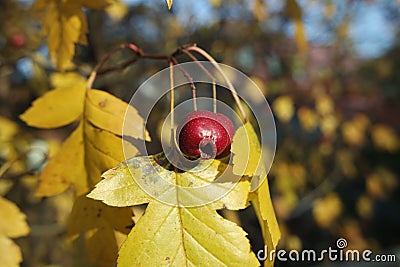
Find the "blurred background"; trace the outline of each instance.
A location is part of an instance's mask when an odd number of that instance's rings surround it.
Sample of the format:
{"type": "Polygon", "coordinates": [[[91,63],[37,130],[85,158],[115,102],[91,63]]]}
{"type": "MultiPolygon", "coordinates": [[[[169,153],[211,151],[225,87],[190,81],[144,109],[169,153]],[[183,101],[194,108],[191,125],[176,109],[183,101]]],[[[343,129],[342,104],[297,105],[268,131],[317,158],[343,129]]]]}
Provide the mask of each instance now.
{"type": "MultiPolygon", "coordinates": [[[[77,71],[84,75],[88,74],[104,54],[118,44],[132,42],[148,53],[171,53],[183,44],[194,43],[206,50],[220,62],[236,68],[250,76],[263,92],[275,115],[278,139],[276,156],[269,175],[271,194],[282,233],[279,249],[291,250],[335,248],[337,238],[346,238],[349,249],[369,249],[376,253],[400,255],[400,192],[399,188],[400,160],[400,1],[392,0],[325,0],[230,0],[175,0],[169,12],[164,0],[122,0],[111,4],[106,10],[86,10],[89,31],[88,46],[76,46],[75,62],[77,71]]],[[[26,215],[31,231],[30,235],[15,240],[22,250],[24,261],[21,266],[85,266],[82,252],[66,245],[64,236],[66,219],[74,199],[70,191],[45,200],[33,196],[38,182],[38,174],[49,156],[53,155],[74,127],[68,126],[53,130],[41,130],[28,127],[17,117],[28,108],[33,100],[51,89],[49,77],[56,70],[49,60],[46,42],[40,33],[39,14],[33,9],[31,0],[0,0],[0,195],[16,203],[26,215]]],[[[167,65],[164,61],[143,60],[125,69],[100,76],[95,83],[95,87],[104,89],[127,101],[142,82],[167,65]]],[[[247,231],[254,251],[264,248],[257,220],[250,208],[234,214],[226,210],[225,215],[239,224],[247,231]]],[[[160,151],[158,136],[161,120],[155,117],[147,126],[154,142],[149,148],[155,152],[160,151]]],[[[278,262],[275,266],[311,266],[309,262],[278,262]]],[[[112,58],[110,64],[122,62],[127,54],[121,53],[112,58]]],[[[400,266],[393,264],[379,265],[375,263],[367,266],[400,266]]],[[[163,111],[160,107],[160,114],[168,114],[168,104],[163,111]]],[[[181,62],[189,60],[184,57],[178,57],[181,62]]],[[[156,90],[148,93],[158,95],[156,90]]]]}

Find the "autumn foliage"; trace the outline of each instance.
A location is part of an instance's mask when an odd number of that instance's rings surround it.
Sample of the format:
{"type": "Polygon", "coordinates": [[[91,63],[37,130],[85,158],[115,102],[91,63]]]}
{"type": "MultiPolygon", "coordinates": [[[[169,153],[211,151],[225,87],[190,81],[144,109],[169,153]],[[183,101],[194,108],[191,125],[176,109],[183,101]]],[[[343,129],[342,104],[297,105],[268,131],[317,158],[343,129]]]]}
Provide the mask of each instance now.
{"type": "MultiPolygon", "coordinates": [[[[298,0],[284,0],[278,12],[265,1],[238,2],[242,5],[215,0],[203,1],[222,18],[210,26],[197,25],[190,29],[179,20],[178,0],[159,0],[160,8],[143,3],[130,8],[118,0],[37,0],[25,5],[13,0],[7,0],[0,4],[0,49],[0,234],[0,266],[35,266],[42,263],[79,266],[292,266],[269,258],[261,262],[256,252],[265,246],[271,249],[327,248],[339,237],[347,238],[349,248],[383,250],[399,244],[397,227],[399,155],[398,92],[398,46],[379,59],[369,61],[356,58],[348,47],[351,14],[341,10],[332,0],[322,4],[324,21],[332,29],[336,43],[328,48],[310,43],[307,38],[306,9],[298,0]],[[168,159],[175,149],[160,152],[160,132],[171,101],[160,100],[156,117],[143,118],[138,108],[127,103],[133,91],[146,79],[163,68],[182,62],[202,60],[214,62],[214,57],[247,73],[270,102],[277,126],[278,144],[274,162],[270,170],[260,163],[262,152],[260,130],[248,107],[233,97],[231,89],[217,95],[239,114],[243,124],[235,130],[231,146],[232,160],[207,159],[189,170],[183,171],[171,165],[168,159]],[[189,189],[202,186],[228,192],[223,197],[211,202],[207,195],[189,189]],[[173,185],[158,198],[143,189],[143,184],[151,184],[155,189],[164,188],[163,180],[173,185]],[[290,38],[265,26],[278,22],[290,23],[290,38]],[[136,146],[137,141],[145,143],[153,153],[146,155],[136,146]],[[42,239],[51,240],[43,246],[37,245],[42,239]],[[128,138],[123,131],[127,124],[130,130],[128,138]],[[261,185],[252,191],[254,182],[261,185]],[[194,205],[198,199],[205,205],[194,205]]],[[[192,98],[188,90],[177,93],[178,98],[192,98]]],[[[244,85],[256,103],[257,97],[244,85]]],[[[158,94],[155,88],[147,94],[158,94]]]]}

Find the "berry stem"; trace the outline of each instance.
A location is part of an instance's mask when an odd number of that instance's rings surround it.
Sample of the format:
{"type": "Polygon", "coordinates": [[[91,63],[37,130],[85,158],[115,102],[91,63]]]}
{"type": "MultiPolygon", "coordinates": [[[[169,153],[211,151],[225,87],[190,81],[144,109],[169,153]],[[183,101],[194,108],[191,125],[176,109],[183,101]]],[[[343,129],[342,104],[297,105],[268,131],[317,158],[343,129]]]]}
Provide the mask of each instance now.
{"type": "Polygon", "coordinates": [[[213,91],[213,112],[216,113],[217,113],[217,103],[216,99],[217,101],[216,88],[216,83],[214,79],[213,81],[212,87],[213,91]]]}
{"type": "MultiPolygon", "coordinates": [[[[206,74],[208,76],[212,79],[213,87],[213,112],[215,113],[217,112],[216,107],[216,83],[215,78],[201,63],[194,55],[184,48],[181,51],[197,64],[206,74]]],[[[188,47],[190,47],[189,45],[188,47]]]]}
{"type": "Polygon", "coordinates": [[[204,57],[213,64],[216,69],[220,72],[228,86],[235,101],[238,107],[244,122],[247,122],[247,117],[242,106],[239,98],[237,94],[236,90],[231,82],[227,77],[220,67],[217,63],[215,59],[205,51],[202,49],[196,46],[189,46],[184,48],[184,50],[197,52],[198,53],[204,57]]]}
{"type": "Polygon", "coordinates": [[[171,61],[169,61],[170,79],[170,111],[171,115],[170,119],[171,139],[171,146],[174,142],[175,138],[174,133],[175,135],[174,126],[174,120],[175,122],[174,115],[175,99],[174,84],[174,80],[173,67],[174,63],[171,59],[171,61]]]}

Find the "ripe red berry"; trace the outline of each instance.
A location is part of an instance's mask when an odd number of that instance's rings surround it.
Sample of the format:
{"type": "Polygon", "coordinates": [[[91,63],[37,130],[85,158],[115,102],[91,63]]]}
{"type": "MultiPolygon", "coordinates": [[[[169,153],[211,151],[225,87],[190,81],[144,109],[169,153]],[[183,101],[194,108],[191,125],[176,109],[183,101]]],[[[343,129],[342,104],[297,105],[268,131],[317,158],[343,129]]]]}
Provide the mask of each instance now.
{"type": "Polygon", "coordinates": [[[177,130],[179,148],[186,157],[195,159],[200,157],[204,159],[215,158],[221,158],[229,155],[230,151],[231,142],[234,132],[234,127],[232,121],[223,114],[210,112],[205,110],[195,111],[188,114],[183,120],[177,130]]]}
{"type": "Polygon", "coordinates": [[[11,43],[13,47],[18,48],[23,48],[26,44],[26,38],[24,34],[20,33],[14,33],[10,38],[10,43],[11,43]]]}

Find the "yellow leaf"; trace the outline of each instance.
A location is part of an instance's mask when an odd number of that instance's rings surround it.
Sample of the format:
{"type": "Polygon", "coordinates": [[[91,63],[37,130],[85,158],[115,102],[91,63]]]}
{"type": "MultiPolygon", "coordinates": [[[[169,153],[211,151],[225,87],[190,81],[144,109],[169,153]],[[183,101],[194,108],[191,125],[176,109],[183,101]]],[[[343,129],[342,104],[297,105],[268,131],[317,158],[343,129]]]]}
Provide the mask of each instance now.
{"type": "Polygon", "coordinates": [[[332,114],[334,110],[334,103],[331,97],[327,95],[321,95],[316,98],[315,103],[316,109],[319,114],[323,116],[326,116],[332,114]]]}
{"type": "Polygon", "coordinates": [[[106,11],[109,16],[113,19],[117,21],[119,21],[126,16],[129,11],[129,10],[128,6],[124,3],[117,1],[114,2],[106,8],[106,11]]]}
{"type": "Polygon", "coordinates": [[[120,164],[116,168],[109,170],[103,174],[103,179],[88,196],[94,199],[101,200],[105,203],[112,206],[133,206],[149,202],[152,198],[157,197],[157,199],[171,204],[190,205],[210,204],[214,209],[220,209],[224,207],[231,209],[244,209],[247,205],[247,196],[249,189],[249,183],[232,174],[231,168],[217,160],[205,161],[188,171],[184,172],[178,172],[168,169],[168,163],[164,154],[162,153],[148,157],[136,157],[120,164]],[[179,184],[181,187],[174,186],[179,184]],[[234,183],[239,180],[237,184],[234,183]]]}
{"type": "Polygon", "coordinates": [[[243,126],[242,126],[236,131],[232,141],[231,152],[234,153],[233,158],[233,173],[237,175],[241,175],[252,176],[257,172],[261,166],[261,150],[258,138],[251,124],[247,123],[243,126]]]}
{"type": "MultiPolygon", "coordinates": [[[[267,247],[269,252],[276,249],[276,247],[280,239],[281,234],[272,203],[269,188],[268,181],[265,176],[264,181],[261,185],[256,192],[256,196],[254,200],[251,201],[260,224],[264,240],[264,243],[267,247]]],[[[263,266],[273,266],[274,260],[269,257],[268,256],[263,266]]]]}
{"type": "Polygon", "coordinates": [[[19,209],[14,203],[4,198],[0,197],[0,236],[2,235],[13,238],[24,236],[29,233],[29,228],[25,220],[26,216],[19,209]]]}
{"type": "Polygon", "coordinates": [[[248,266],[259,266],[258,260],[251,251],[249,241],[245,238],[246,233],[235,224],[224,219],[209,207],[187,208],[167,205],[154,201],[149,204],[144,215],[140,219],[131,232],[119,251],[118,267],[137,266],[248,266]]]}
{"type": "Polygon", "coordinates": [[[312,211],[316,222],[322,227],[328,228],[334,221],[341,213],[342,209],[342,205],[341,201],[339,197],[336,193],[330,193],[325,197],[321,199],[317,199],[313,204],[313,209],[312,211]]]}
{"type": "Polygon", "coordinates": [[[318,117],[316,113],[311,109],[307,107],[302,107],[298,109],[298,116],[301,124],[303,128],[307,131],[311,131],[315,129],[318,125],[318,117]]]}
{"type": "Polygon", "coordinates": [[[78,119],[82,113],[83,109],[85,89],[80,83],[70,87],[62,87],[51,90],[33,102],[32,106],[19,117],[30,126],[44,128],[54,128],[64,126],[78,119]]]}
{"type": "Polygon", "coordinates": [[[167,5],[169,10],[172,8],[173,0],[166,0],[167,5]]]}
{"type": "Polygon", "coordinates": [[[123,149],[128,150],[130,155],[136,155],[138,152],[137,148],[125,141],[122,143],[121,138],[101,129],[94,127],[87,123],[85,125],[85,144],[86,170],[89,175],[89,179],[88,183],[90,188],[100,181],[101,173],[111,168],[120,162],[125,160],[123,152],[123,149]]]}
{"type": "Polygon", "coordinates": [[[116,167],[105,172],[102,176],[104,179],[97,184],[95,188],[87,196],[87,197],[98,200],[102,200],[106,205],[121,207],[132,206],[147,203],[151,200],[150,196],[140,188],[133,176],[139,177],[142,176],[141,168],[129,168],[126,163],[121,163],[116,167]]]}
{"type": "Polygon", "coordinates": [[[253,0],[254,3],[253,4],[252,12],[255,18],[259,21],[264,21],[267,16],[267,7],[264,2],[263,0],[253,0]]]}
{"type": "Polygon", "coordinates": [[[296,20],[294,21],[295,29],[295,39],[298,47],[301,53],[305,54],[307,52],[308,46],[305,30],[304,23],[300,20],[296,20]]]}
{"type": "Polygon", "coordinates": [[[0,266],[15,267],[19,267],[21,262],[22,262],[22,256],[20,248],[10,239],[5,236],[0,235],[0,266]]]}
{"type": "Polygon", "coordinates": [[[58,88],[65,88],[63,87],[70,88],[78,85],[85,89],[86,87],[87,79],[83,77],[83,76],[76,72],[65,72],[61,73],[59,72],[55,72],[57,73],[53,73],[50,77],[50,81],[53,87],[58,88]]]}
{"type": "Polygon", "coordinates": [[[22,260],[21,252],[19,248],[10,238],[15,238],[27,235],[30,232],[29,227],[26,222],[26,216],[19,209],[14,203],[4,198],[0,197],[0,266],[4,266],[17,267],[22,260]]]}
{"type": "Polygon", "coordinates": [[[292,117],[294,113],[294,106],[292,98],[289,96],[280,96],[273,102],[272,107],[277,116],[280,120],[284,122],[288,122],[292,117]]]}
{"type": "Polygon", "coordinates": [[[346,142],[351,145],[360,146],[364,144],[365,143],[367,126],[369,125],[369,121],[368,117],[362,114],[357,114],[351,121],[345,122],[342,125],[342,131],[343,137],[346,142]]]}
{"type": "Polygon", "coordinates": [[[329,114],[329,115],[323,117],[321,120],[320,124],[320,128],[322,132],[325,136],[331,137],[335,136],[336,130],[338,126],[339,122],[338,118],[333,114],[329,114]]]}
{"type": "Polygon", "coordinates": [[[71,185],[73,185],[76,192],[79,195],[87,192],[88,188],[86,170],[84,164],[84,153],[83,130],[82,124],[80,124],[76,130],[68,137],[54,158],[52,158],[46,166],[41,174],[41,182],[36,193],[39,196],[52,196],[63,192],[71,185]]]}
{"type": "Polygon", "coordinates": [[[100,266],[112,266],[115,262],[117,258],[117,248],[114,231],[118,231],[127,234],[132,224],[132,211],[128,208],[120,208],[110,207],[100,202],[81,196],[75,200],[67,225],[67,234],[70,239],[74,239],[83,232],[85,232],[86,241],[88,253],[91,260],[100,264],[100,266]]]}
{"type": "Polygon", "coordinates": [[[377,124],[373,126],[371,134],[373,142],[377,148],[391,152],[394,152],[398,150],[400,146],[400,142],[397,134],[393,129],[386,125],[382,124],[377,124]]]}
{"type": "Polygon", "coordinates": [[[2,116],[0,116],[0,141],[3,142],[7,142],[11,140],[9,139],[12,139],[18,131],[18,125],[14,122],[2,116]]]}
{"type": "Polygon", "coordinates": [[[83,12],[80,0],[59,1],[57,0],[49,0],[45,1],[40,1],[36,6],[37,9],[46,9],[42,22],[42,33],[47,36],[47,42],[49,49],[49,53],[51,57],[55,62],[59,69],[63,71],[73,66],[72,60],[74,55],[76,43],[80,43],[85,44],[86,42],[87,24],[85,15],[83,12]]]}
{"type": "Polygon", "coordinates": [[[296,0],[286,0],[286,8],[285,6],[286,11],[292,20],[293,20],[295,28],[295,39],[299,49],[302,53],[305,53],[307,49],[307,42],[305,32],[304,25],[302,21],[302,10],[300,6],[296,0]]]}
{"type": "Polygon", "coordinates": [[[150,141],[149,135],[145,128],[145,124],[143,118],[138,114],[137,110],[118,98],[104,91],[96,90],[93,89],[88,91],[86,106],[86,115],[88,120],[96,126],[103,129],[120,136],[122,136],[122,132],[125,116],[127,113],[129,121],[126,121],[132,129],[129,132],[131,137],[144,139],[150,141]]]}

